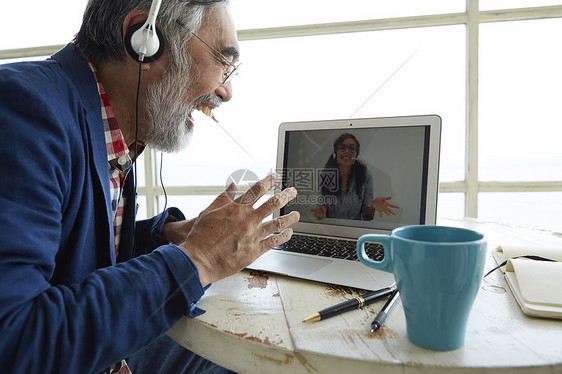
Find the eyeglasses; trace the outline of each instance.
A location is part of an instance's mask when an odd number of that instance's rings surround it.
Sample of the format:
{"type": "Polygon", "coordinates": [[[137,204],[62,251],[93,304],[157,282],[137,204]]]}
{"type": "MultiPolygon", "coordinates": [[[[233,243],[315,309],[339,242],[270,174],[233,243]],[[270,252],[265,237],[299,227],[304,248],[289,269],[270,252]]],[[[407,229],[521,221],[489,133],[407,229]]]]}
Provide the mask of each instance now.
{"type": "MultiPolygon", "coordinates": [[[[191,34],[213,51],[217,55],[220,57],[224,65],[228,67],[224,73],[223,85],[233,79],[232,78],[238,74],[238,70],[241,63],[233,63],[222,53],[213,47],[205,41],[192,31],[190,31],[191,34]]],[[[184,28],[187,28],[181,21],[177,20],[176,21],[177,24],[184,28]]]]}
{"type": "Polygon", "coordinates": [[[349,145],[343,144],[342,144],[337,147],[337,151],[344,152],[347,150],[348,150],[353,153],[354,151],[355,153],[358,149],[358,146],[354,144],[349,145]]]}

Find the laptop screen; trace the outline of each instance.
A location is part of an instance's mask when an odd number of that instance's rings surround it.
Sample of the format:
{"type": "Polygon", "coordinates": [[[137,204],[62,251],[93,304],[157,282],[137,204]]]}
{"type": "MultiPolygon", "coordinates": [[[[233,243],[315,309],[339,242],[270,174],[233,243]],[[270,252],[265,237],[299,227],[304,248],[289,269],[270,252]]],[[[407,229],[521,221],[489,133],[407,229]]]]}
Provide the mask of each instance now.
{"type": "Polygon", "coordinates": [[[282,175],[282,188],[293,186],[298,190],[298,197],[279,212],[285,214],[296,209],[301,215],[300,225],[322,225],[324,234],[333,231],[331,227],[350,227],[364,229],[368,232],[389,231],[399,226],[435,223],[440,125],[440,119],[436,116],[420,116],[338,121],[287,123],[281,125],[277,173],[282,175]]]}

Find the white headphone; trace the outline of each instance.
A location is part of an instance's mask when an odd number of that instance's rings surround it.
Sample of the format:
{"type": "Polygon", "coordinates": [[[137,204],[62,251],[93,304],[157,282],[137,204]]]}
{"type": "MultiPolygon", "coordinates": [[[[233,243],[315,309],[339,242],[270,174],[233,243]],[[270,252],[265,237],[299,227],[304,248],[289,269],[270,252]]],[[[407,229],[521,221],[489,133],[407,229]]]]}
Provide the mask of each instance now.
{"type": "Polygon", "coordinates": [[[129,55],[140,62],[151,62],[159,58],[163,51],[164,47],[164,43],[162,35],[156,28],[156,20],[159,10],[161,4],[161,0],[153,0],[151,6],[148,17],[144,24],[136,24],[131,26],[127,31],[125,35],[125,46],[129,55]]]}

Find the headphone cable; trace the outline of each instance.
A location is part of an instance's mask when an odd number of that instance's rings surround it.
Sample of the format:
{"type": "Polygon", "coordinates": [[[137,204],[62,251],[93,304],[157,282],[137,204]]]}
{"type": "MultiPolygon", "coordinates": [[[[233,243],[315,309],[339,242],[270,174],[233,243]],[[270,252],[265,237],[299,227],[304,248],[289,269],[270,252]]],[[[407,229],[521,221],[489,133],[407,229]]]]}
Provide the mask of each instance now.
{"type": "MultiPolygon", "coordinates": [[[[139,60],[139,65],[137,87],[136,93],[135,114],[135,131],[134,148],[134,152],[135,152],[133,161],[134,165],[133,196],[133,204],[136,204],[137,190],[138,181],[137,178],[137,169],[138,147],[137,143],[138,141],[138,117],[139,101],[141,80],[142,64],[139,60]]],[[[132,247],[132,258],[136,257],[136,253],[135,236],[134,232],[136,229],[136,207],[133,214],[133,224],[132,247]]]]}
{"type": "MultiPolygon", "coordinates": [[[[141,81],[142,66],[142,62],[139,61],[138,81],[137,86],[136,98],[135,111],[135,135],[134,148],[135,152],[134,159],[134,192],[135,204],[136,202],[137,190],[138,182],[137,163],[136,161],[138,157],[138,123],[139,101],[141,81]]],[[[160,183],[162,187],[164,195],[164,207],[161,215],[156,224],[157,227],[160,224],[163,217],[163,213],[167,208],[168,199],[167,192],[164,185],[163,180],[162,165],[163,167],[163,152],[161,152],[160,158],[160,162],[159,175],[160,183]]],[[[133,242],[133,256],[135,256],[135,250],[134,241],[133,242]]],[[[134,234],[132,239],[134,240],[134,234]]]]}
{"type": "Polygon", "coordinates": [[[164,185],[163,180],[163,174],[162,170],[163,166],[163,152],[161,152],[160,155],[160,160],[159,175],[160,183],[162,187],[164,196],[164,206],[162,210],[162,213],[158,221],[156,226],[158,226],[164,215],[163,214],[166,209],[167,209],[168,199],[167,192],[164,185]]]}
{"type": "Polygon", "coordinates": [[[138,120],[139,104],[140,88],[141,82],[142,62],[139,61],[139,65],[138,78],[136,95],[135,114],[135,128],[134,151],[135,151],[134,158],[134,195],[136,199],[137,179],[137,163],[136,161],[138,157],[138,120]]]}

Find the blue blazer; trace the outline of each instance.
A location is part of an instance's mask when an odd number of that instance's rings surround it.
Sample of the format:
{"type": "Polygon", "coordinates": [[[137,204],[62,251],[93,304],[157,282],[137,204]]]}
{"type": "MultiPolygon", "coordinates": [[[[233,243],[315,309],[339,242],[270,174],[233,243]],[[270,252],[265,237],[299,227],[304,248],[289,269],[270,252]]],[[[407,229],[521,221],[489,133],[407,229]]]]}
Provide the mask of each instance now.
{"type": "MultiPolygon", "coordinates": [[[[119,259],[115,259],[107,156],[100,102],[95,79],[87,64],[70,44],[47,61],[12,64],[0,66],[0,368],[0,372],[21,373],[96,372],[126,357],[167,330],[184,314],[194,316],[202,312],[194,306],[203,293],[197,270],[187,255],[175,245],[167,244],[159,234],[162,222],[170,214],[180,219],[185,219],[177,209],[168,210],[158,226],[158,217],[135,224],[135,204],[129,204],[124,214],[119,259]]],[[[133,177],[130,172],[125,192],[134,202],[133,177]]]]}

